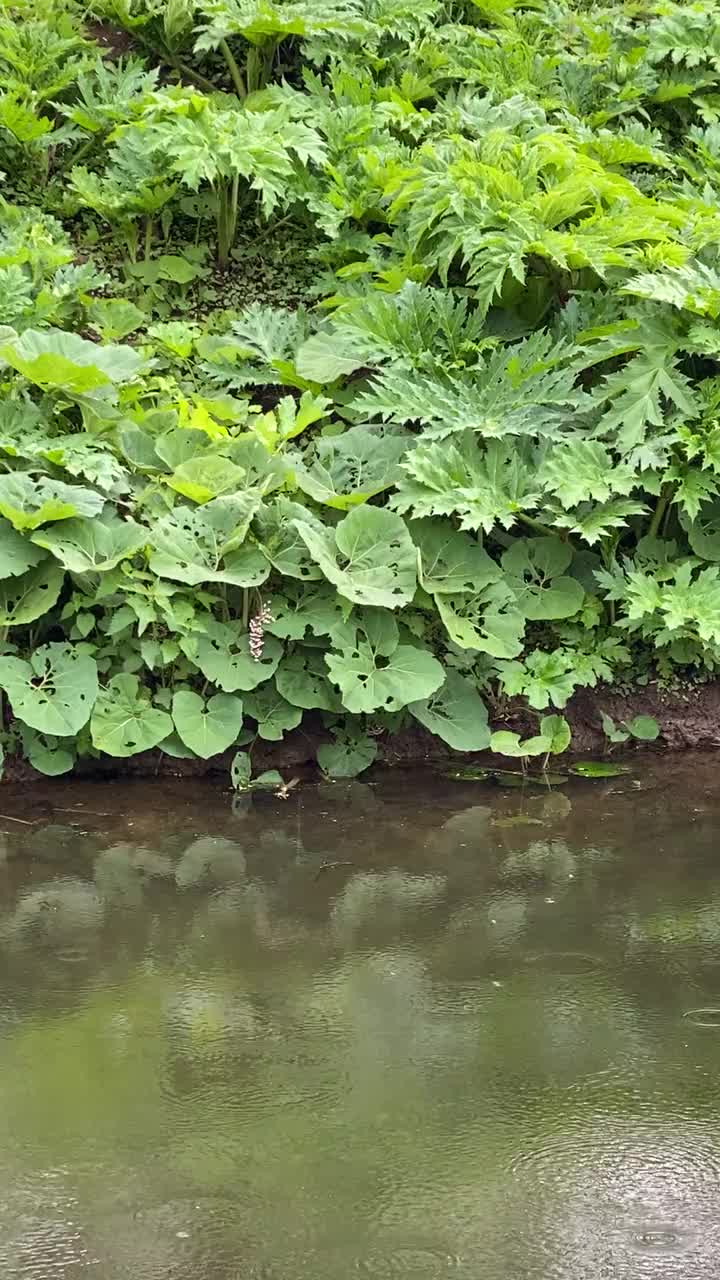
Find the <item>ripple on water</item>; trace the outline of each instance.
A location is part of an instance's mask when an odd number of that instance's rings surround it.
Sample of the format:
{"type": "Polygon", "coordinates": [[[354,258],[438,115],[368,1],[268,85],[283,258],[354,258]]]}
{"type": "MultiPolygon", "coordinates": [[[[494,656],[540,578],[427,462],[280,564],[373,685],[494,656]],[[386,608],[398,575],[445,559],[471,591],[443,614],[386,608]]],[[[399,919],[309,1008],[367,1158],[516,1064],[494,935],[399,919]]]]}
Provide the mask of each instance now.
{"type": "Polygon", "coordinates": [[[586,952],[570,950],[560,950],[529,953],[524,957],[526,965],[541,969],[545,973],[562,976],[579,976],[593,972],[601,968],[605,961],[600,957],[586,952]]]}
{"type": "Polygon", "coordinates": [[[397,1276],[410,1276],[419,1280],[434,1280],[441,1274],[461,1265],[461,1259],[457,1256],[438,1249],[407,1246],[383,1252],[376,1252],[356,1260],[355,1268],[360,1274],[373,1277],[377,1280],[390,1280],[397,1276]]]}
{"type": "Polygon", "coordinates": [[[683,1253],[690,1249],[697,1241],[697,1233],[675,1223],[648,1222],[632,1226],[629,1231],[628,1242],[632,1249],[640,1254],[656,1255],[683,1253]]]}
{"type": "Polygon", "coordinates": [[[693,1009],[688,1011],[683,1014],[684,1019],[696,1026],[700,1027],[720,1029],[720,1007],[707,1007],[693,1009]]]}

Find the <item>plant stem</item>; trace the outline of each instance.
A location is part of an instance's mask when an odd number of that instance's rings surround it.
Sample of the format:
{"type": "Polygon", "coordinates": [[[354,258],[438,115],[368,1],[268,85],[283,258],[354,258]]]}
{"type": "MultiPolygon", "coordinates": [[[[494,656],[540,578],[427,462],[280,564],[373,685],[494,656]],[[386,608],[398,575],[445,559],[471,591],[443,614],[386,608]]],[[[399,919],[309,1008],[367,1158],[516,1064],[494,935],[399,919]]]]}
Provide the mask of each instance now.
{"type": "Polygon", "coordinates": [[[219,48],[224,58],[237,95],[241,101],[245,99],[247,95],[247,90],[244,78],[236,60],[226,40],[220,42],[219,48]]]}
{"type": "Polygon", "coordinates": [[[150,261],[153,231],[153,222],[152,218],[149,214],[145,219],[144,248],[144,261],[150,261]]]}
{"type": "Polygon", "coordinates": [[[557,533],[551,527],[531,517],[517,511],[515,514],[516,519],[538,532],[546,536],[551,536],[556,537],[557,533]]]}
{"type": "Polygon", "coordinates": [[[249,609],[250,593],[248,588],[244,588],[243,592],[242,619],[242,625],[244,630],[247,630],[249,619],[249,609]]]}
{"type": "Polygon", "coordinates": [[[657,536],[664,515],[669,504],[672,493],[672,486],[666,484],[662,488],[648,528],[648,536],[653,537],[657,536]]]}

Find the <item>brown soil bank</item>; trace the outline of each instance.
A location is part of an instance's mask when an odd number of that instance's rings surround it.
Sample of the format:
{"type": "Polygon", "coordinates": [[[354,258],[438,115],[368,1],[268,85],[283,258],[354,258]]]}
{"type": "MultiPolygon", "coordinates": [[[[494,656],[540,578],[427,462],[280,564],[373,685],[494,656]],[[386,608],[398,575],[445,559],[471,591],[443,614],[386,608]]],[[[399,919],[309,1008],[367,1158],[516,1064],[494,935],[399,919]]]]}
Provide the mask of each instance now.
{"type": "MultiPolygon", "coordinates": [[[[601,728],[600,711],[606,712],[617,724],[640,714],[655,717],[661,732],[655,747],[676,751],[720,747],[720,680],[686,687],[680,692],[666,692],[652,685],[627,695],[609,689],[584,690],[573,697],[563,712],[572,728],[571,754],[597,756],[608,746],[601,728]]],[[[233,750],[207,760],[176,760],[154,750],[126,759],[101,758],[79,761],[74,775],[89,778],[178,776],[193,777],[228,774],[233,750]]],[[[275,768],[286,774],[314,766],[319,745],[331,739],[318,719],[309,713],[301,727],[289,733],[281,743],[257,741],[252,751],[254,772],[275,768]]],[[[452,751],[415,722],[396,735],[383,734],[378,737],[378,761],[393,765],[466,758],[452,751]]],[[[494,719],[493,728],[508,728],[525,736],[536,731],[536,722],[523,703],[510,701],[494,719]]],[[[24,762],[10,760],[6,762],[5,778],[10,781],[48,781],[24,762]]],[[[486,755],[471,757],[485,762],[486,755]]]]}

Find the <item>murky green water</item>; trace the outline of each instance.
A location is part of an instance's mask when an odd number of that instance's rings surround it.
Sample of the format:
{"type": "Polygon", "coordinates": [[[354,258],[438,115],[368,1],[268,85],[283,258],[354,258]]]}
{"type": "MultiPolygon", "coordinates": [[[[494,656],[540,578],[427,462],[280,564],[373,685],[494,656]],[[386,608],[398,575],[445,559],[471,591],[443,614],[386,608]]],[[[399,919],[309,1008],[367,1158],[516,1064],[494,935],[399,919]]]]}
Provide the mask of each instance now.
{"type": "Polygon", "coordinates": [[[218,789],[182,784],[75,786],[1,796],[0,886],[0,1277],[27,1280],[350,1280],[356,1276],[514,1280],[715,1280],[720,1266],[720,806],[711,761],[598,784],[521,793],[396,774],[378,784],[322,786],[236,810],[218,789]]]}

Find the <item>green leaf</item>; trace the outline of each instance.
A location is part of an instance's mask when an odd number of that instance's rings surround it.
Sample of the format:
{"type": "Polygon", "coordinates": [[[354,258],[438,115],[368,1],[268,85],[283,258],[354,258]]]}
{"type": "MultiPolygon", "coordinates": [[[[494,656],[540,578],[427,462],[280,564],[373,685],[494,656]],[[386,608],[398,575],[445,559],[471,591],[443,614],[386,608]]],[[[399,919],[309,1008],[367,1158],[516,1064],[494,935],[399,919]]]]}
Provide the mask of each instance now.
{"type": "Polygon", "coordinates": [[[544,487],[557,496],[564,508],[571,508],[584,501],[591,500],[604,503],[614,494],[627,495],[637,482],[632,467],[624,463],[615,466],[607,449],[600,442],[577,438],[553,444],[541,468],[540,477],[544,487]]]}
{"type": "Polygon", "coordinates": [[[322,572],[315,562],[298,530],[296,522],[300,520],[310,525],[320,537],[324,536],[325,528],[309,509],[280,494],[272,502],[265,504],[258,514],[254,525],[259,545],[267,559],[282,576],[296,578],[305,581],[322,579],[322,572]]]}
{"type": "Polygon", "coordinates": [[[458,531],[447,519],[422,519],[413,521],[408,525],[411,536],[420,553],[419,581],[422,587],[430,594],[452,594],[477,593],[501,576],[500,568],[487,554],[479,542],[468,534],[458,531]]]}
{"type": "Polygon", "coordinates": [[[572,764],[569,768],[569,772],[578,776],[588,778],[607,778],[620,776],[628,772],[627,766],[612,764],[601,761],[586,761],[572,764]]]}
{"type": "Polygon", "coordinates": [[[448,670],[444,684],[429,699],[411,703],[408,708],[415,718],[454,749],[460,751],[481,751],[490,745],[490,734],[487,709],[472,682],[453,670],[448,670]]]}
{"type": "Polygon", "coordinates": [[[537,621],[560,619],[572,616],[581,608],[585,593],[581,583],[563,573],[572,560],[572,549],[558,538],[542,537],[530,539],[518,539],[503,555],[501,561],[506,583],[514,595],[514,607],[528,619],[537,621]]]}
{"type": "Polygon", "coordinates": [[[279,693],[294,706],[310,710],[341,711],[342,705],[328,678],[323,651],[302,647],[283,659],[275,674],[275,682],[279,693]]]}
{"type": "Polygon", "coordinates": [[[125,382],[136,376],[143,363],[141,355],[130,347],[106,344],[102,346],[88,341],[75,334],[56,329],[38,330],[28,329],[19,337],[10,342],[5,340],[0,346],[0,360],[10,365],[30,381],[45,389],[55,388],[76,395],[84,395],[125,382]]]}
{"type": "Polygon", "coordinates": [[[30,729],[25,729],[22,734],[23,751],[32,767],[46,776],[53,777],[62,775],[71,771],[75,762],[75,753],[62,745],[63,740],[51,735],[41,735],[30,729]]]}
{"type": "Polygon", "coordinates": [[[427,650],[409,645],[399,645],[390,658],[380,657],[368,642],[360,641],[355,649],[327,653],[326,660],[331,680],[339,687],[344,706],[353,713],[368,713],[381,709],[388,712],[396,711],[411,703],[426,699],[442,685],[445,678],[444,668],[427,650]]]}
{"type": "Polygon", "coordinates": [[[319,766],[328,777],[335,778],[355,777],[368,768],[376,758],[378,748],[375,740],[366,736],[345,732],[338,734],[332,743],[324,743],[318,748],[317,757],[319,766]]]}
{"type": "Polygon", "coordinates": [[[30,541],[17,532],[9,522],[3,519],[0,522],[0,574],[1,578],[15,577],[21,575],[38,564],[43,558],[43,553],[32,545],[30,541]]]}
{"type": "Polygon", "coordinates": [[[195,503],[205,504],[217,497],[228,494],[235,494],[242,487],[245,475],[245,470],[226,458],[215,455],[204,457],[195,457],[181,463],[166,480],[169,487],[195,503]]]}
{"type": "Polygon", "coordinates": [[[66,644],[52,643],[37,648],[28,661],[13,657],[0,657],[0,687],[4,689],[10,700],[14,714],[19,720],[42,733],[61,737],[73,735],[88,722],[98,692],[97,669],[95,659],[66,644]]]}
{"type": "Polygon", "coordinates": [[[316,438],[311,450],[300,456],[295,468],[295,476],[298,486],[317,502],[339,510],[346,510],[364,502],[393,485],[400,475],[399,463],[411,444],[411,436],[385,433],[380,429],[362,425],[351,428],[339,435],[316,438]]]}
{"type": "Polygon", "coordinates": [[[231,625],[208,621],[205,635],[187,637],[180,642],[186,655],[199,669],[205,678],[220,687],[224,692],[251,691],[274,675],[283,652],[282,645],[273,636],[265,635],[262,657],[257,661],[250,652],[248,635],[231,625]]]}
{"type": "Polygon", "coordinates": [[[393,609],[410,602],[415,592],[417,555],[404,521],[392,512],[375,507],[363,506],[355,509],[338,524],[334,530],[327,529],[322,536],[306,520],[294,522],[309,551],[325,575],[346,598],[360,604],[385,606],[393,609]]]}
{"type": "Polygon", "coordinates": [[[49,612],[58,600],[65,576],[64,571],[60,565],[46,562],[16,578],[0,581],[0,627],[7,627],[23,625],[36,620],[49,612]]]}
{"type": "Polygon", "coordinates": [[[125,672],[113,677],[105,688],[100,689],[91,718],[91,734],[93,745],[100,751],[111,756],[125,758],[156,747],[172,733],[173,727],[172,719],[165,711],[153,706],[147,694],[141,690],[137,676],[125,672]]]}
{"type": "Polygon", "coordinates": [[[41,476],[36,478],[24,472],[13,472],[0,477],[0,514],[8,520],[16,530],[33,530],[45,523],[67,519],[79,516],[92,517],[101,513],[105,500],[103,496],[90,489],[70,485],[41,476]]]}
{"type": "Polygon", "coordinates": [[[232,785],[236,791],[243,791],[249,789],[252,769],[249,753],[238,751],[233,759],[230,772],[232,785]]]}
{"type": "Polygon", "coordinates": [[[525,623],[523,615],[515,608],[512,595],[508,592],[495,596],[491,587],[489,591],[476,596],[436,595],[435,602],[441,619],[451,640],[461,648],[480,651],[496,658],[512,658],[521,652],[525,623]]]}
{"type": "Polygon", "coordinates": [[[110,511],[92,519],[73,518],[63,522],[59,527],[35,533],[32,540],[36,545],[50,551],[65,568],[74,573],[95,572],[105,572],[116,567],[123,559],[130,558],[152,539],[151,531],[131,520],[123,520],[110,511]]]}
{"type": "Polygon", "coordinates": [[[548,744],[547,750],[551,754],[561,754],[569,747],[572,736],[570,726],[563,716],[551,715],[542,718],[540,722],[540,735],[548,744]]]}
{"type": "Polygon", "coordinates": [[[638,715],[628,722],[626,722],[628,730],[632,736],[640,741],[654,741],[659,737],[660,731],[658,723],[654,717],[643,715],[638,715]]]}
{"type": "Polygon", "coordinates": [[[278,691],[274,681],[270,681],[244,698],[245,712],[258,722],[258,735],[265,740],[277,741],[282,739],[286,731],[296,728],[302,719],[302,710],[286,701],[278,691]]]}
{"type": "Polygon", "coordinates": [[[235,743],[242,727],[243,715],[243,704],[239,698],[226,694],[217,694],[206,700],[197,693],[180,689],[173,695],[172,714],[174,725],[181,740],[196,755],[204,759],[220,754],[235,743]]]}
{"type": "Polygon", "coordinates": [[[336,333],[316,333],[306,340],[298,349],[295,359],[295,367],[301,377],[318,384],[328,384],[355,371],[363,365],[363,359],[344,336],[336,333]]]}
{"type": "Polygon", "coordinates": [[[222,582],[243,587],[258,586],[269,576],[270,565],[258,547],[249,543],[241,545],[260,499],[257,492],[218,498],[197,509],[181,507],[161,518],[154,526],[152,532],[152,550],[149,559],[150,567],[158,576],[193,585],[209,582],[222,582]]]}

